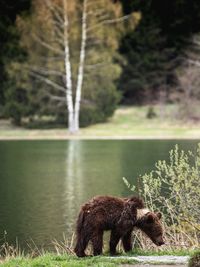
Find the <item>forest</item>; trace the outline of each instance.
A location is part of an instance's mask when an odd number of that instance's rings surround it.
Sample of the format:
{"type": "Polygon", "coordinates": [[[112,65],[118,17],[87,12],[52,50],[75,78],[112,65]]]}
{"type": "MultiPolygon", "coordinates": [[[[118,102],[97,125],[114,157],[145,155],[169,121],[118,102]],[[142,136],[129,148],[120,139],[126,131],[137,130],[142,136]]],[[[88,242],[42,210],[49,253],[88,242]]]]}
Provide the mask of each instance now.
{"type": "MultiPolygon", "coordinates": [[[[0,5],[0,23],[1,33],[0,46],[0,118],[10,118],[14,124],[19,125],[23,124],[24,119],[30,123],[39,118],[49,118],[51,122],[63,125],[72,121],[71,132],[76,131],[79,127],[105,121],[112,115],[118,105],[148,105],[152,106],[157,103],[169,104],[174,103],[180,106],[180,118],[196,121],[200,119],[199,105],[200,97],[199,81],[200,63],[200,2],[196,0],[191,1],[187,0],[162,1],[156,0],[143,1],[139,0],[129,0],[113,1],[105,0],[91,1],[27,0],[1,0],[0,5]]],[[[155,111],[151,108],[148,115],[153,116],[155,111]]]]}

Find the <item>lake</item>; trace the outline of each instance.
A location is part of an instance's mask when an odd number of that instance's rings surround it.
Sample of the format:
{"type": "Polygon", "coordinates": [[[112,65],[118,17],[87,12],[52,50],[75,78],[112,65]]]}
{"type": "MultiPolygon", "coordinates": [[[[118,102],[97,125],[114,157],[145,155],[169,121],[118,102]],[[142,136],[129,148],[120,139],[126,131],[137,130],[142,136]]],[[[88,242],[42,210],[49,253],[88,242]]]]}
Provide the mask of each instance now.
{"type": "Polygon", "coordinates": [[[39,246],[48,247],[52,238],[62,239],[64,234],[70,238],[74,230],[74,225],[80,207],[83,202],[95,195],[103,195],[128,196],[130,193],[122,181],[122,177],[126,177],[132,183],[137,185],[137,179],[139,175],[149,171],[153,168],[155,162],[160,159],[167,159],[169,150],[173,148],[175,144],[179,144],[181,149],[188,150],[193,150],[199,141],[155,140],[122,140],[82,141],[73,140],[69,141],[0,141],[0,232],[1,244],[6,240],[14,244],[16,240],[23,246],[32,239],[39,246]]]}

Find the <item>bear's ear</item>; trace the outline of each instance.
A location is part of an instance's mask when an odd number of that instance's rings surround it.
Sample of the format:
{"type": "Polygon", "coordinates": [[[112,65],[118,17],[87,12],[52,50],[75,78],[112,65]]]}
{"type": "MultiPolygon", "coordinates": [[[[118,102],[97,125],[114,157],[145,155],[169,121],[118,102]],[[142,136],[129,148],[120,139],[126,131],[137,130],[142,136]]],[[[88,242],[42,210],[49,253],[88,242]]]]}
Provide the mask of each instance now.
{"type": "Polygon", "coordinates": [[[160,221],[161,217],[162,219],[162,213],[158,212],[156,212],[156,215],[160,221]]]}
{"type": "Polygon", "coordinates": [[[155,219],[153,215],[150,213],[149,213],[144,217],[146,217],[145,220],[147,223],[153,223],[155,219]]]}

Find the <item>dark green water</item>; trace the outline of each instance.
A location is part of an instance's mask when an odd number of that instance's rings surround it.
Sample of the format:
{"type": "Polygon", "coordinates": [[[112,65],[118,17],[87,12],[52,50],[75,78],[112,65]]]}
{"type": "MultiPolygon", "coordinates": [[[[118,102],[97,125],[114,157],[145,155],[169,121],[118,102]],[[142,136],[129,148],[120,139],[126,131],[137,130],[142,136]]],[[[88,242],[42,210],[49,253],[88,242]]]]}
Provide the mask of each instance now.
{"type": "MultiPolygon", "coordinates": [[[[61,239],[64,232],[69,238],[74,230],[74,224],[80,205],[85,201],[95,195],[106,194],[121,196],[127,196],[129,193],[122,180],[123,175],[133,183],[137,183],[137,177],[153,168],[155,161],[168,158],[168,152],[177,143],[185,150],[194,150],[198,141],[149,141],[144,140],[138,141],[114,141],[13,141],[9,142],[3,141],[0,142],[0,238],[4,237],[4,231],[7,231],[6,239],[14,243],[17,238],[21,244],[29,243],[32,238],[36,244],[40,246],[48,246],[52,238],[61,239]]],[[[1,242],[5,242],[2,238],[1,242]]]]}

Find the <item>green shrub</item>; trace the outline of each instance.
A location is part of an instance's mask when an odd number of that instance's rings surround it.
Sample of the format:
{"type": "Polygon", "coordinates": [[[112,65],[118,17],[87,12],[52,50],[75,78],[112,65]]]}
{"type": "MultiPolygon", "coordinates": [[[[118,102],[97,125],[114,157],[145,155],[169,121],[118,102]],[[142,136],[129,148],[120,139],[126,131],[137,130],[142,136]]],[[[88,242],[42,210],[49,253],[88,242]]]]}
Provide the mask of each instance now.
{"type": "Polygon", "coordinates": [[[103,88],[96,90],[92,100],[88,100],[86,104],[83,100],[83,104],[81,105],[80,116],[80,126],[83,127],[93,124],[106,121],[110,116],[112,116],[116,108],[120,98],[119,94],[114,86],[111,86],[107,88],[103,88]]]}
{"type": "Polygon", "coordinates": [[[157,117],[157,115],[154,109],[154,107],[150,106],[147,111],[146,117],[149,119],[153,119],[153,118],[157,117]]]}
{"type": "Polygon", "coordinates": [[[83,106],[81,107],[80,116],[80,125],[81,127],[85,127],[92,124],[103,121],[103,116],[101,112],[99,112],[95,106],[91,106],[87,105],[89,106],[83,106]]]}
{"type": "Polygon", "coordinates": [[[165,210],[163,211],[169,211],[169,218],[171,222],[172,216],[176,222],[177,221],[188,223],[192,227],[200,224],[200,189],[199,185],[200,179],[200,143],[195,154],[189,151],[186,154],[183,150],[180,151],[177,144],[174,149],[169,152],[169,162],[163,161],[158,161],[155,165],[155,170],[154,170],[148,174],[145,174],[142,178],[144,187],[143,191],[145,198],[145,200],[149,203],[155,208],[159,206],[165,210]]]}
{"type": "Polygon", "coordinates": [[[164,218],[166,243],[170,247],[189,248],[187,247],[198,248],[200,244],[200,175],[200,145],[199,143],[195,153],[188,151],[187,153],[179,149],[178,144],[169,153],[169,160],[158,161],[155,165],[155,169],[148,173],[140,177],[141,184],[140,193],[145,200],[146,205],[152,210],[159,210],[163,212],[164,218]]]}

